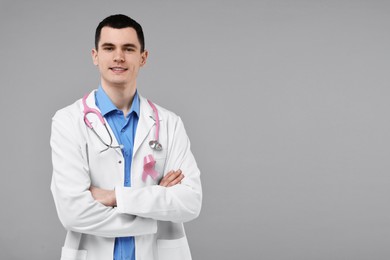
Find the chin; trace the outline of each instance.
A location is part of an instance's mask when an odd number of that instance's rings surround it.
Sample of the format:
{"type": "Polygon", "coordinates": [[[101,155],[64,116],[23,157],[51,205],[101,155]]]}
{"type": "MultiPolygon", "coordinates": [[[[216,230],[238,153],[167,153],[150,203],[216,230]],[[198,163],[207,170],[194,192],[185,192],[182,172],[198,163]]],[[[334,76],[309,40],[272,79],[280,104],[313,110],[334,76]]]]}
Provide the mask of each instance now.
{"type": "Polygon", "coordinates": [[[120,79],[111,79],[113,80],[107,81],[109,84],[116,85],[124,85],[129,84],[130,80],[120,79]]]}
{"type": "Polygon", "coordinates": [[[126,78],[112,78],[104,80],[104,78],[102,79],[105,83],[106,82],[107,85],[115,87],[122,87],[131,84],[132,81],[130,79],[126,78]]]}

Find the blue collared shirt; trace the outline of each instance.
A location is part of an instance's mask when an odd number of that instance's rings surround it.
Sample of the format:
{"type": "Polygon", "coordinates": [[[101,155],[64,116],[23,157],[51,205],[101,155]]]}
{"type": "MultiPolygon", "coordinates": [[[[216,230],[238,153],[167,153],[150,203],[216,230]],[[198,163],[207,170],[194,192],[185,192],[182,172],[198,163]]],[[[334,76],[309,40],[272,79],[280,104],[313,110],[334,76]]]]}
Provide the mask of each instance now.
{"type": "MultiPolygon", "coordinates": [[[[101,86],[100,85],[95,94],[97,106],[113,131],[118,143],[123,145],[122,152],[125,161],[124,184],[125,187],[131,187],[131,169],[134,140],[138,123],[140,108],[140,103],[138,94],[136,91],[131,108],[128,114],[124,116],[123,112],[114,105],[101,86]]],[[[115,239],[114,260],[135,260],[135,246],[134,237],[119,237],[115,239]]]]}

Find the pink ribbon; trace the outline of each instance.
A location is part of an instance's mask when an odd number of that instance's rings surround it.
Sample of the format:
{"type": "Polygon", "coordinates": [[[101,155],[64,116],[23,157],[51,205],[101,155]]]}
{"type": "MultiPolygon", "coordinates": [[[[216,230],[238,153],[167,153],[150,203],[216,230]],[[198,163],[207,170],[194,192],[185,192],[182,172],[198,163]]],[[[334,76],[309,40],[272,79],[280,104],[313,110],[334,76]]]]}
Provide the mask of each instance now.
{"type": "Polygon", "coordinates": [[[142,180],[145,182],[148,174],[149,175],[150,175],[154,181],[157,178],[158,174],[158,172],[154,170],[154,167],[156,162],[153,156],[153,155],[150,154],[144,157],[144,169],[142,177],[142,180]]]}

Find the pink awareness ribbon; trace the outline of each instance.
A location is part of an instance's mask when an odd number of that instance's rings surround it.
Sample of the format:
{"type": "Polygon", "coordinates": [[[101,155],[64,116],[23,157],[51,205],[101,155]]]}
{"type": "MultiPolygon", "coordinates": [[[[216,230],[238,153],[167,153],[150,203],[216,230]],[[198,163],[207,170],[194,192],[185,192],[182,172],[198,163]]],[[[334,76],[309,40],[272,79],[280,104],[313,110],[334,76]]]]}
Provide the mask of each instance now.
{"type": "Polygon", "coordinates": [[[156,162],[153,156],[153,155],[150,154],[144,157],[144,169],[142,177],[142,180],[145,182],[148,174],[149,175],[150,175],[154,181],[157,178],[158,174],[158,172],[154,170],[154,167],[156,162]]]}

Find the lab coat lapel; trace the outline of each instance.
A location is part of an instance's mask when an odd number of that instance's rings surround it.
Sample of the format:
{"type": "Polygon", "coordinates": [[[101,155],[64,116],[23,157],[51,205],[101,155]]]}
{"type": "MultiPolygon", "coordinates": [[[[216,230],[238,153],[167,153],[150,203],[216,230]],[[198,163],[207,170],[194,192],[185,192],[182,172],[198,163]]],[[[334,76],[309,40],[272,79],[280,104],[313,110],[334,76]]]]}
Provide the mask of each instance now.
{"type": "Polygon", "coordinates": [[[134,156],[141,145],[145,140],[154,124],[155,124],[153,112],[152,108],[148,105],[148,103],[146,99],[140,96],[140,111],[139,120],[135,137],[134,141],[133,154],[134,156]]]}

